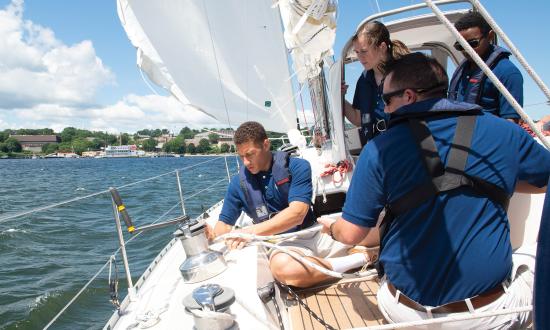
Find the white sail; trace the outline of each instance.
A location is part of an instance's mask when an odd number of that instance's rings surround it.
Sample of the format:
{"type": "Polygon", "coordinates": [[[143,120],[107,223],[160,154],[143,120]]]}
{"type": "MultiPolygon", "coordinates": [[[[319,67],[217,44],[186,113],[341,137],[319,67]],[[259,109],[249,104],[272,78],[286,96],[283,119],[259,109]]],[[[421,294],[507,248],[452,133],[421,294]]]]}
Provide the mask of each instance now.
{"type": "Polygon", "coordinates": [[[215,118],[222,124],[234,127],[247,120],[259,120],[268,130],[284,132],[296,127],[296,108],[293,96],[287,53],[283,39],[282,27],[279,12],[271,0],[118,0],[119,17],[132,43],[138,50],[137,63],[153,82],[165,88],[185,105],[194,107],[215,118]]]}
{"type": "Polygon", "coordinates": [[[284,36],[287,47],[291,52],[295,70],[299,81],[303,83],[308,79],[314,78],[318,76],[320,71],[320,64],[325,56],[329,56],[333,54],[333,46],[336,35],[336,3],[332,0],[280,0],[279,5],[285,30],[284,36]]]}

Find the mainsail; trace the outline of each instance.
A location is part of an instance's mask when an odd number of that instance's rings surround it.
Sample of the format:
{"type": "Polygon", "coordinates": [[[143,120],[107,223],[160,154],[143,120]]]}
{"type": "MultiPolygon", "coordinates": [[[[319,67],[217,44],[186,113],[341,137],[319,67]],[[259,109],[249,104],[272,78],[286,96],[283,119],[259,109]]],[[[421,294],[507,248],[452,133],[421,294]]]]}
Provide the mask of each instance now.
{"type": "Polygon", "coordinates": [[[165,88],[184,105],[193,107],[215,118],[222,124],[234,127],[247,120],[260,121],[270,131],[286,132],[296,127],[296,111],[289,67],[288,54],[284,43],[280,13],[270,0],[118,0],[119,17],[131,41],[138,51],[137,63],[153,82],[165,88]]]}

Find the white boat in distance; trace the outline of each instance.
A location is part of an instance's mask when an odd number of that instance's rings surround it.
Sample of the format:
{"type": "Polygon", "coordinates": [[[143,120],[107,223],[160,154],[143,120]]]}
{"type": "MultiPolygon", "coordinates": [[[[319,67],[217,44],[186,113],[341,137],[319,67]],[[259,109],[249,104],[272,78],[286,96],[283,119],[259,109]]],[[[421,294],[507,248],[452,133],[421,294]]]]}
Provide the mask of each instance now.
{"type": "MultiPolygon", "coordinates": [[[[159,1],[118,0],[119,17],[131,41],[138,50],[138,64],[152,81],[165,88],[185,106],[200,110],[224,123],[234,126],[248,120],[260,121],[268,130],[287,132],[291,143],[298,148],[298,156],[311,162],[316,214],[339,213],[353,173],[336,180],[321,175],[327,165],[346,160],[354,164],[356,158],[351,154],[354,131],[345,132],[342,111],[341,81],[347,64],[356,60],[351,49],[351,39],[341,51],[342,59],[334,64],[331,54],[336,30],[335,18],[337,7],[334,1],[251,0],[247,1],[228,0],[224,1],[163,0],[159,1]],[[292,81],[294,77],[309,87],[315,114],[315,133],[322,138],[309,143],[296,127],[296,109],[292,81]],[[289,69],[288,49],[292,58],[293,70],[289,69]]],[[[240,251],[225,251],[221,242],[207,248],[200,225],[205,221],[214,224],[222,207],[223,200],[212,207],[191,226],[183,226],[136,283],[132,282],[127,262],[125,261],[129,293],[106,325],[105,329],[149,328],[154,329],[223,329],[307,329],[329,327],[324,322],[340,328],[370,327],[374,329],[389,329],[407,325],[379,325],[386,322],[376,310],[376,280],[355,279],[341,281],[331,286],[317,288],[316,292],[300,292],[298,298],[291,296],[277,287],[269,270],[265,242],[259,240],[240,251]],[[321,320],[313,319],[316,313],[321,320]]],[[[434,13],[385,22],[394,39],[400,39],[411,49],[430,53],[446,67],[449,60],[456,65],[463,56],[451,47],[457,37],[444,23],[453,22],[462,11],[439,13],[437,5],[461,2],[483,9],[477,1],[427,1],[423,4],[413,5],[368,17],[360,25],[373,20],[430,6],[434,13]]],[[[544,195],[514,194],[510,205],[511,241],[514,249],[535,244],[544,195]]],[[[522,57],[505,37],[498,35],[517,56],[522,57]]],[[[526,121],[530,121],[520,107],[518,111],[526,121]]],[[[249,223],[250,219],[243,215],[241,225],[249,223]]]]}

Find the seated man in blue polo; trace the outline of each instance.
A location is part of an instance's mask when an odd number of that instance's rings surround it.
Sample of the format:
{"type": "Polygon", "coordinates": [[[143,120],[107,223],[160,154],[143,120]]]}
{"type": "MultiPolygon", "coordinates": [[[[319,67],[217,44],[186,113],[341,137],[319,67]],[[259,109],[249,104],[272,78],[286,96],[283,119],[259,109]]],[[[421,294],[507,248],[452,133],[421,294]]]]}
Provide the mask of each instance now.
{"type": "MultiPolygon", "coordinates": [[[[492,44],[495,35],[490,26],[478,12],[467,12],[455,24],[456,28],[502,83],[520,105],[523,105],[523,78],[517,67],[508,59],[510,52],[503,48],[492,44]]],[[[484,111],[517,123],[521,117],[464,50],[457,41],[454,46],[457,50],[462,51],[466,58],[455,71],[450,83],[449,94],[449,99],[481,105],[484,111]]]]}
{"type": "MultiPolygon", "coordinates": [[[[494,311],[531,305],[533,294],[533,270],[521,260],[521,254],[512,254],[507,209],[508,201],[513,192],[543,193],[550,174],[550,153],[518,125],[484,112],[478,105],[446,100],[447,74],[436,60],[420,53],[405,55],[388,66],[382,96],[390,117],[389,130],[375,138],[362,150],[347,195],[341,219],[318,219],[335,239],[346,244],[352,244],[363,239],[377,223],[379,214],[385,209],[384,219],[380,225],[381,243],[379,272],[384,275],[378,294],[378,306],[389,322],[405,322],[448,316],[467,316],[473,313],[494,311]]],[[[531,312],[439,324],[436,329],[524,329],[531,321],[531,312]]]]}
{"type": "MultiPolygon", "coordinates": [[[[230,182],[219,218],[214,228],[214,237],[230,232],[238,232],[259,235],[271,235],[294,231],[309,227],[315,222],[311,208],[312,190],[311,168],[309,162],[300,158],[290,157],[284,152],[271,152],[268,138],[263,126],[256,122],[244,122],[236,131],[234,137],[237,151],[243,162],[239,175],[234,176],[230,182]],[[252,218],[254,224],[240,229],[233,228],[242,211],[252,218]]],[[[331,270],[342,272],[365,265],[370,257],[365,253],[347,254],[350,246],[335,241],[327,235],[317,231],[304,236],[281,244],[306,257],[313,262],[331,270]]],[[[280,282],[298,287],[307,287],[328,280],[330,277],[296,260],[289,255],[276,251],[270,254],[270,268],[275,278],[280,282]]],[[[231,239],[227,238],[226,245],[232,249],[242,248],[246,244],[246,240],[237,238],[231,239]]]]}

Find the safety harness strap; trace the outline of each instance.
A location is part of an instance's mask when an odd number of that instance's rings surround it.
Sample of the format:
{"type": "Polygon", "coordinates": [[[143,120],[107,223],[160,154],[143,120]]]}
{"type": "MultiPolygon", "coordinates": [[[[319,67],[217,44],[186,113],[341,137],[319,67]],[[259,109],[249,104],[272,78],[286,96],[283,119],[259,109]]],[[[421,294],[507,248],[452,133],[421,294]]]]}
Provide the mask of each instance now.
{"type": "MultiPolygon", "coordinates": [[[[509,196],[503,189],[496,185],[479,178],[467,175],[465,169],[470,148],[477,115],[463,115],[458,117],[453,142],[450,149],[446,168],[442,163],[433,138],[425,121],[417,118],[409,118],[408,124],[419,147],[423,163],[430,177],[429,180],[415,187],[410,191],[395,201],[386,205],[385,215],[379,227],[380,237],[380,256],[382,253],[384,239],[388,232],[392,221],[398,216],[419,206],[440,193],[450,191],[462,187],[469,187],[479,194],[499,204],[506,210],[509,202],[509,196]]],[[[383,266],[378,262],[377,267],[380,277],[384,274],[383,266]]]]}

